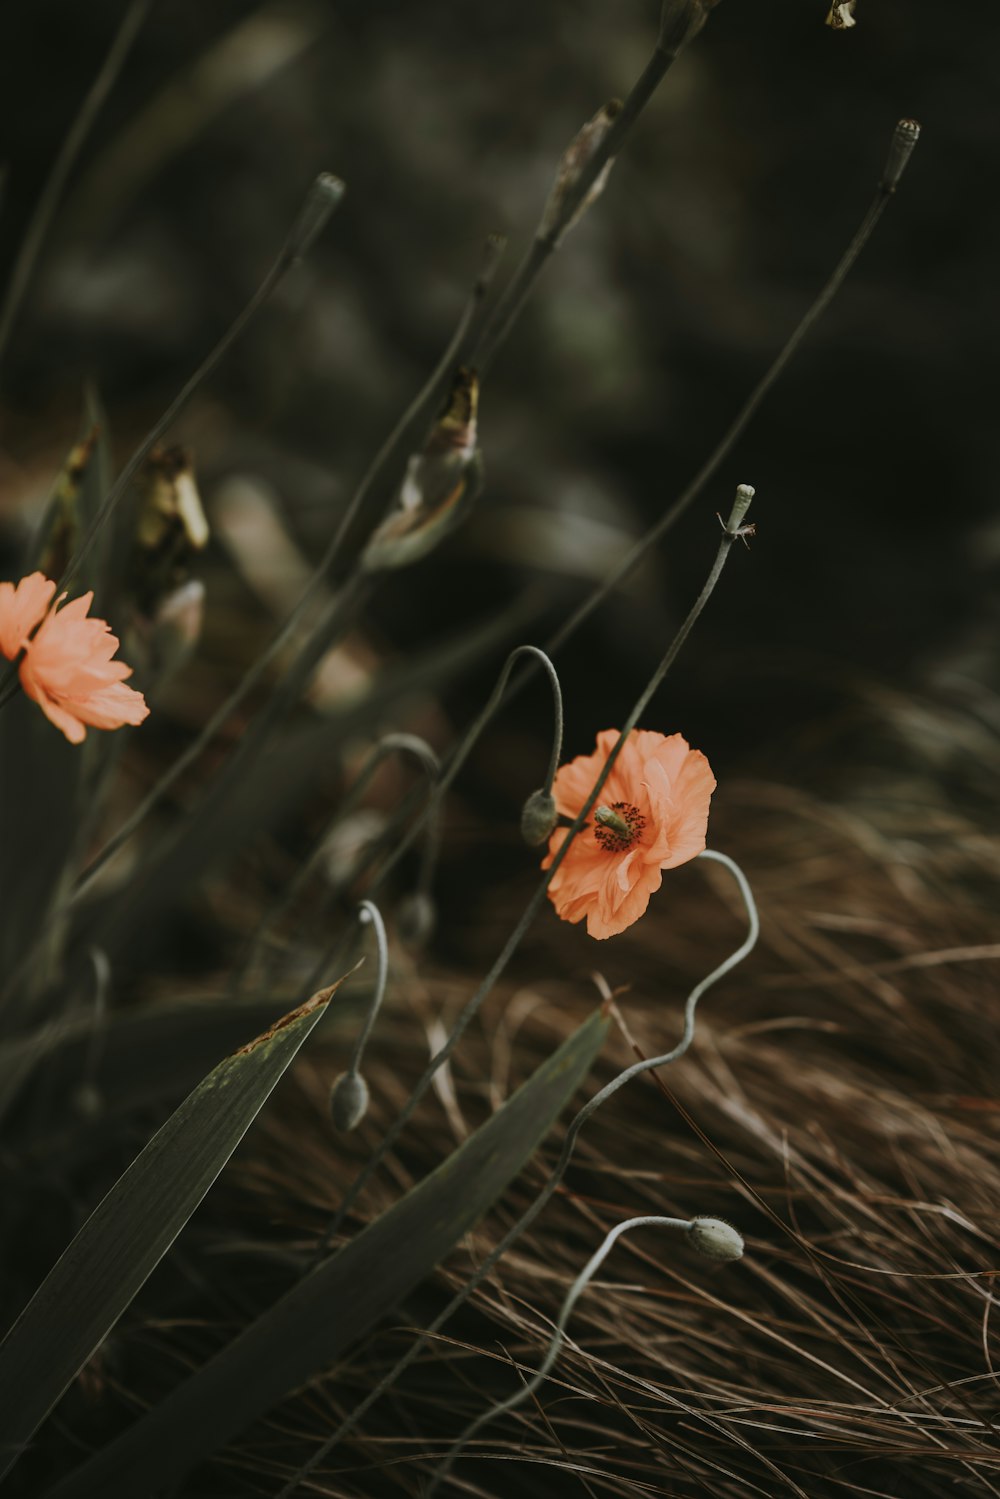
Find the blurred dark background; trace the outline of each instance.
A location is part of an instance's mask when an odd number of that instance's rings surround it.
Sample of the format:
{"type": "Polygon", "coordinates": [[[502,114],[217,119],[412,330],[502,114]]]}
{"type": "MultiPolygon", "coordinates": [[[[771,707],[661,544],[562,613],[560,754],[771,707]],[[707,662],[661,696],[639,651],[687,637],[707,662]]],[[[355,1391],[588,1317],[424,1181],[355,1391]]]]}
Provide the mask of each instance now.
{"type": "MultiPolygon", "coordinates": [[[[995,724],[997,529],[991,429],[998,237],[995,89],[1000,13],[987,3],[945,8],[932,0],[859,0],[852,31],[827,28],[825,0],[724,0],[642,117],[601,201],[565,242],[492,370],[480,413],[488,485],[470,522],[421,565],[391,578],[373,600],[365,628],[386,657],[462,632],[539,582],[546,606],[528,636],[539,640],[691,477],[830,271],[872,198],[895,119],[916,116],[924,133],[902,187],[845,288],[718,477],[634,583],[594,618],[564,655],[571,753],[591,748],[593,732],[621,718],[702,582],[735,482],[755,484],[758,540],[736,557],[649,724],[684,731],[723,771],[756,763],[794,775],[799,743],[867,683],[961,699],[995,724]]],[[[316,171],[336,171],[349,193],[318,247],[199,396],[176,432],[195,451],[208,512],[221,482],[236,471],[268,482],[291,532],[310,555],[327,537],[372,452],[445,345],[489,230],[511,237],[503,277],[528,243],[561,150],[604,99],[627,92],[647,57],[659,15],[656,0],[509,0],[504,6],[170,0],[154,9],[86,148],[15,333],[0,390],[3,516],[34,512],[79,424],[82,380],[98,380],[122,460],[258,283],[316,171]]],[[[41,0],[0,13],[0,137],[8,166],[0,243],[6,268],[56,149],[124,11],[120,0],[41,0]]],[[[847,738],[827,760],[834,775],[865,752],[864,722],[848,715],[847,738]]],[[[544,698],[527,695],[499,733],[535,732],[544,698]]],[[[484,696],[481,674],[454,688],[456,718],[484,696]]],[[[220,548],[206,566],[223,577],[231,564],[220,548]]]]}

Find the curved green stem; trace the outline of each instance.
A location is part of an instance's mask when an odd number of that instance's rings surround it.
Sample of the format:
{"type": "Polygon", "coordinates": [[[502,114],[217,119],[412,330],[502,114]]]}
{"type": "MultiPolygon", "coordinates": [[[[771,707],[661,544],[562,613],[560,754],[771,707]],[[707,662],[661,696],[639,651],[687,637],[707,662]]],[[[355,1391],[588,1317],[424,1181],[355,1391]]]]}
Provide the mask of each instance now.
{"type": "Polygon", "coordinates": [[[610,1098],[635,1077],[674,1062],[686,1052],[693,1041],[697,1005],[705,993],[749,954],[759,937],[759,916],[749,883],[734,859],[713,850],[706,850],[699,856],[722,864],[733,875],[745,904],[748,920],[748,932],[742,944],[690,992],[685,1005],[683,1030],[679,1042],[666,1054],[636,1062],[617,1075],[578,1112],[569,1127],[557,1164],[540,1194],[425,1331],[418,1336],[398,1362],[348,1416],[283,1489],[277,1499],[290,1499],[299,1483],[317,1467],[424,1350],[450,1318],[486,1278],[505,1253],[533,1223],[558,1189],[572,1158],[579,1132],[591,1117],[610,1098]]]}

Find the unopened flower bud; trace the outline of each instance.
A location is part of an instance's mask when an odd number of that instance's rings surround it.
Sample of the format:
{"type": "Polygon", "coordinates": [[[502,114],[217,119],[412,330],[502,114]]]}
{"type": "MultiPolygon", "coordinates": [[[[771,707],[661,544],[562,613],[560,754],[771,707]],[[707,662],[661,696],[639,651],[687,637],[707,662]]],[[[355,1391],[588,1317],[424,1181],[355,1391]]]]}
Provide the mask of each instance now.
{"type": "Polygon", "coordinates": [[[349,1071],[340,1074],[332,1086],[330,1100],[331,1116],[335,1127],[342,1132],[350,1132],[356,1128],[367,1112],[369,1100],[369,1090],[364,1078],[358,1073],[349,1071]]]}
{"type": "Polygon", "coordinates": [[[720,1262],[730,1262],[740,1259],[744,1252],[744,1239],[734,1227],[721,1219],[706,1217],[692,1219],[689,1225],[689,1238],[694,1248],[708,1258],[720,1262]]]}
{"type": "Polygon", "coordinates": [[[558,816],[558,809],[554,798],[550,792],[541,787],[531,794],[524,804],[521,815],[520,826],[522,837],[527,844],[533,847],[541,845],[551,834],[555,827],[558,816]]]}
{"type": "Polygon", "coordinates": [[[416,891],[404,896],[399,902],[396,913],[396,923],[399,934],[406,947],[413,949],[420,949],[426,944],[433,932],[436,922],[436,912],[433,900],[426,892],[416,891]]]}

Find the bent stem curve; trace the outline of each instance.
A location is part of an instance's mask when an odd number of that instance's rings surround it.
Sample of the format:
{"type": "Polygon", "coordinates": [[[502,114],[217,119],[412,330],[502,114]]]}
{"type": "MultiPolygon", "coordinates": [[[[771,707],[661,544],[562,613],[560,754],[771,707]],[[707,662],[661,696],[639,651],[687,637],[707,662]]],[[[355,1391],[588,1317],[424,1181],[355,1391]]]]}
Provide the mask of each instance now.
{"type": "Polygon", "coordinates": [[[541,1387],[557,1359],[565,1339],[565,1330],[576,1303],[620,1237],[633,1228],[645,1226],[669,1227],[686,1231],[690,1229],[690,1220],[656,1215],[634,1217],[624,1221],[609,1231],[602,1243],[573,1282],[563,1302],[550,1343],[536,1373],[518,1390],[508,1398],[495,1404],[472,1421],[454,1444],[434,1475],[425,1493],[425,1499],[432,1499],[442,1481],[446,1480],[454,1464],[477,1432],[496,1418],[517,1408],[541,1387]]]}
{"type": "Polygon", "coordinates": [[[280,1492],[276,1499],[290,1499],[297,1487],[353,1428],[421,1353],[451,1317],[484,1280],[507,1251],[533,1223],[558,1189],[569,1166],[581,1128],[603,1104],[634,1077],[672,1063],[687,1051],[693,1038],[697,1004],[706,992],[749,954],[759,938],[759,917],[752,890],[740,866],[729,856],[714,850],[706,850],[699,856],[721,864],[731,872],[745,904],[748,923],[747,934],[740,946],[693,989],[686,1000],[682,1038],[672,1050],[657,1057],[640,1060],[617,1075],[578,1112],[569,1127],[557,1164],[540,1194],[475,1271],[429,1327],[415,1339],[406,1353],[354,1410],[280,1492]]]}

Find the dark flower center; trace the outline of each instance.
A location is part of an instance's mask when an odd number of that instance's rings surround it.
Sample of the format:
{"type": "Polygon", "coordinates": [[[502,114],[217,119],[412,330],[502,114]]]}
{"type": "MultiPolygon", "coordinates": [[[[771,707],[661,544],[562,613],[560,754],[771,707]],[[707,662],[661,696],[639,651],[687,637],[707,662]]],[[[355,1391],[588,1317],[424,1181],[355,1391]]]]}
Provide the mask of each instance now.
{"type": "Polygon", "coordinates": [[[609,806],[599,806],[594,813],[594,835],[599,844],[608,852],[617,853],[625,852],[636,844],[646,826],[647,819],[635,806],[627,802],[619,801],[609,806]]]}

